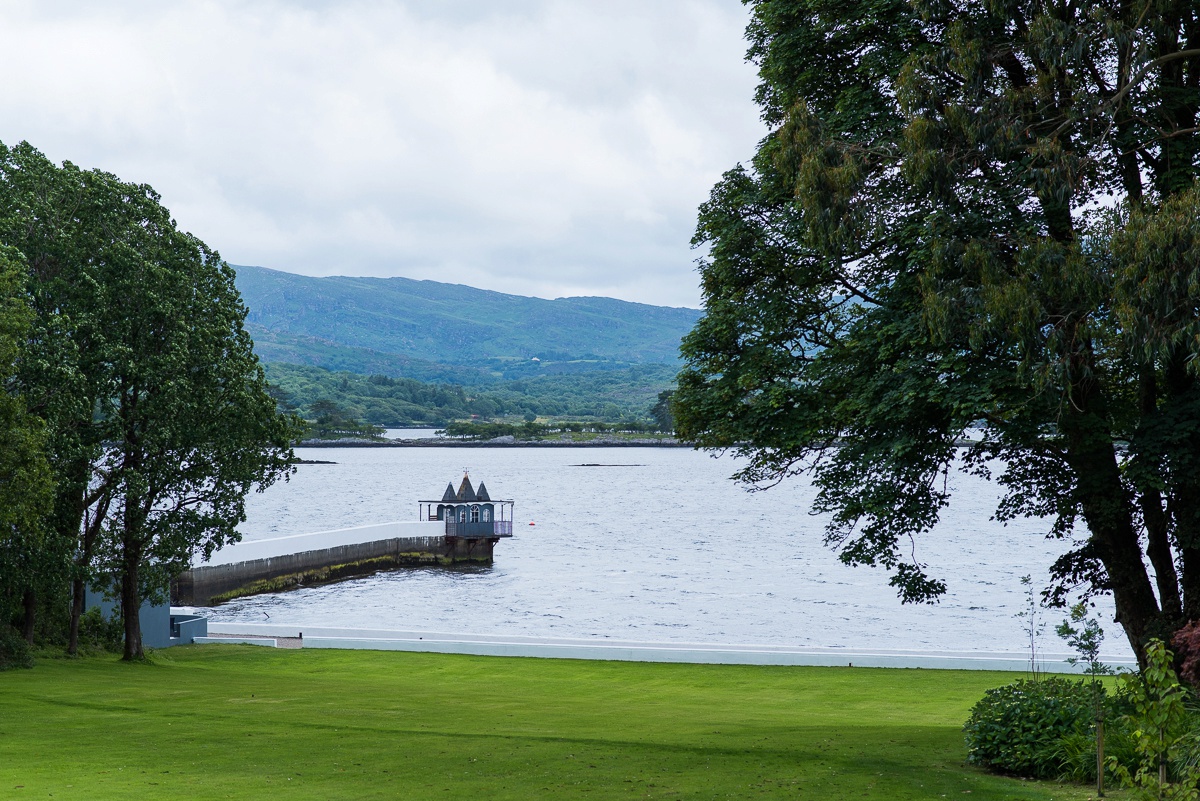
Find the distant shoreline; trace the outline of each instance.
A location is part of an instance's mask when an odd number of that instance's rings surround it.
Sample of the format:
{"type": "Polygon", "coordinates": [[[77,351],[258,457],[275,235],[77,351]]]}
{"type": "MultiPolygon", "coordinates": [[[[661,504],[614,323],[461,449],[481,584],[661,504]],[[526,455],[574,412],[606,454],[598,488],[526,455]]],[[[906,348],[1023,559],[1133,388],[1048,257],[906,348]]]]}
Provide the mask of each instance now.
{"type": "Polygon", "coordinates": [[[601,439],[575,442],[558,440],[468,441],[438,438],[379,441],[355,439],[325,440],[304,440],[294,447],[315,448],[342,448],[351,447],[374,448],[557,448],[640,447],[691,448],[693,444],[674,439],[631,439],[627,440],[601,439]]]}

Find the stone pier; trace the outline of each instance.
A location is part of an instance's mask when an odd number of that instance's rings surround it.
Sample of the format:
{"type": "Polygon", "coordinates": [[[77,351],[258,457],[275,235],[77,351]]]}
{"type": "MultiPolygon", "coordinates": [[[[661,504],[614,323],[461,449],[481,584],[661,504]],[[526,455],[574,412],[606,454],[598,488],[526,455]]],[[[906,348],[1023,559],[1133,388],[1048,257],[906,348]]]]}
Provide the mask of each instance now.
{"type": "Polygon", "coordinates": [[[467,563],[491,564],[496,538],[469,539],[445,536],[445,522],[436,521],[398,522],[237,543],[218,551],[209,562],[195,564],[172,583],[171,598],[173,604],[183,606],[205,606],[244,596],[322,583],[399,567],[467,563]]]}

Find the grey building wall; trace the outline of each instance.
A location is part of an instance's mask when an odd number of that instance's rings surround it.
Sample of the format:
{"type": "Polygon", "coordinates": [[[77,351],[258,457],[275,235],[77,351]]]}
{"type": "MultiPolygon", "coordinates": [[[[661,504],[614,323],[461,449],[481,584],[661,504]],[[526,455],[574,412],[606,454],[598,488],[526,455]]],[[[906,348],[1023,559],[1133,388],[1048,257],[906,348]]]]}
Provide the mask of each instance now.
{"type": "MultiPolygon", "coordinates": [[[[139,617],[143,646],[153,648],[164,648],[179,644],[191,643],[196,636],[207,636],[207,618],[180,613],[174,614],[168,604],[154,605],[147,601],[142,604],[139,613],[139,617]]],[[[85,611],[93,607],[98,607],[105,618],[111,618],[119,612],[119,601],[107,599],[102,593],[92,588],[88,588],[85,594],[85,611]]]]}

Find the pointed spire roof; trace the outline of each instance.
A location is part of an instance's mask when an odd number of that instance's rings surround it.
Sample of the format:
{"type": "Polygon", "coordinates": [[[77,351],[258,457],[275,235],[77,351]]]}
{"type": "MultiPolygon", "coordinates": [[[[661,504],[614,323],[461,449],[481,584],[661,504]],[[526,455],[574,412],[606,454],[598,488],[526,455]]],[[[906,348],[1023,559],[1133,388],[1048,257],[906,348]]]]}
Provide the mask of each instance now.
{"type": "Polygon", "coordinates": [[[491,501],[490,497],[488,494],[485,484],[481,482],[476,493],[476,499],[479,501],[491,501]]]}
{"type": "Polygon", "coordinates": [[[462,501],[473,501],[477,500],[476,494],[467,475],[464,476],[457,493],[457,500],[462,501]]]}
{"type": "Polygon", "coordinates": [[[457,500],[452,482],[449,482],[441,500],[444,502],[452,502],[457,500]]]}

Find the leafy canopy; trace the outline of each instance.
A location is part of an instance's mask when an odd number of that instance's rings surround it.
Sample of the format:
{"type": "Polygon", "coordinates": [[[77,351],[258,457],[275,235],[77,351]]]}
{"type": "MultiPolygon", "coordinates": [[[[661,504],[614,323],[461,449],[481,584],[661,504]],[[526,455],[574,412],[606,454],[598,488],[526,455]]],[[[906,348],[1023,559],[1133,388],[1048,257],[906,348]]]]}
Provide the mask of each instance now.
{"type": "Polygon", "coordinates": [[[819,490],[815,510],[831,515],[826,538],[846,563],[884,566],[903,601],[934,601],[947,587],[919,560],[912,542],[932,527],[948,501],[947,474],[956,464],[997,480],[1005,490],[996,517],[1050,516],[1052,536],[1071,539],[1070,553],[1052,567],[1054,601],[1074,590],[1113,592],[1121,621],[1136,648],[1151,633],[1200,616],[1200,405],[1194,358],[1200,348],[1200,195],[1195,188],[1200,70],[1200,9],[1193,3],[1152,0],[1134,3],[756,0],[748,33],[751,58],[761,70],[757,99],[771,129],[750,165],[729,170],[701,208],[695,243],[709,249],[700,262],[706,313],[683,343],[686,363],[674,405],[680,433],[707,448],[733,448],[750,460],[738,477],[758,485],[809,472],[819,490]],[[972,430],[983,438],[964,451],[957,444],[972,430]]]}
{"type": "Polygon", "coordinates": [[[31,409],[42,418],[54,480],[54,508],[44,527],[54,534],[43,550],[62,564],[73,563],[73,640],[85,581],[116,589],[121,597],[127,659],[142,655],[137,613],[143,599],[161,597],[170,578],[190,565],[192,559],[238,539],[246,494],[288,474],[292,455],[289,444],[299,432],[293,420],[278,412],[244,326],[246,310],[235,287],[233,270],[200,240],[179,230],[151,187],[123,182],[111,174],[52,163],[24,142],[11,149],[0,144],[0,241],[22,256],[24,291],[31,309],[17,381],[31,409]]]}

